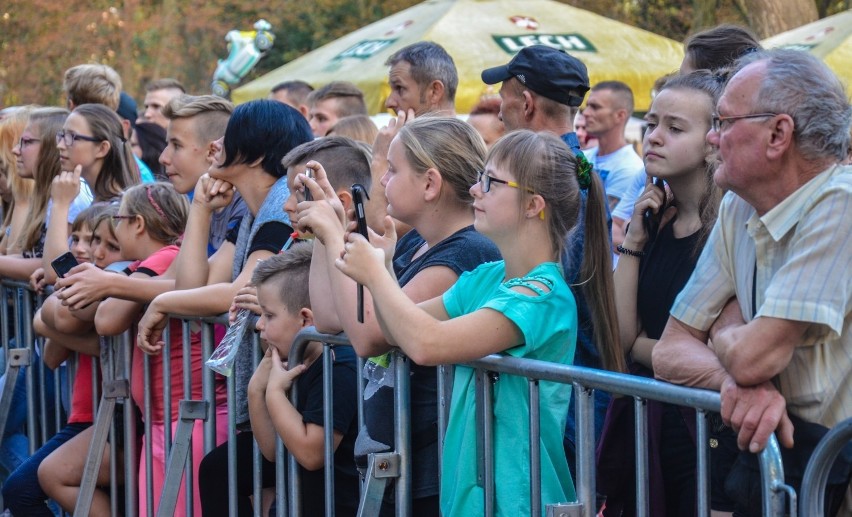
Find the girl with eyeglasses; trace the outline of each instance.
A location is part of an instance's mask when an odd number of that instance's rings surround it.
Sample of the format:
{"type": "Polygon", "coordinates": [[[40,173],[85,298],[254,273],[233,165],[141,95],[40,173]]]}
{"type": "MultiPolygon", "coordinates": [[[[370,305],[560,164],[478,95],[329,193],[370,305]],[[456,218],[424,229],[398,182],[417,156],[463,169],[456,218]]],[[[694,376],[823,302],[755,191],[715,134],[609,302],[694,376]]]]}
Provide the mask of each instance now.
{"type": "Polygon", "coordinates": [[[63,128],[57,132],[53,141],[58,149],[61,172],[51,185],[51,197],[54,208],[51,212],[45,244],[44,267],[47,281],[51,282],[56,279],[48,263],[67,249],[68,225],[63,223],[73,211],[72,204],[77,194],[91,189],[93,201],[109,201],[118,197],[129,187],[140,183],[140,178],[129,141],[125,138],[120,118],[113,110],[101,104],[84,104],[76,107],[66,119],[63,128]]]}
{"type": "MultiPolygon", "coordinates": [[[[68,114],[66,110],[58,108],[39,108],[32,111],[19,141],[12,151],[16,158],[18,173],[22,178],[32,178],[34,182],[33,190],[23,227],[15,245],[21,254],[0,256],[0,276],[22,280],[27,279],[38,267],[42,266],[42,258],[46,236],[46,225],[51,208],[50,197],[50,189],[52,181],[60,173],[59,154],[53,142],[68,114]]],[[[88,204],[84,198],[75,205],[79,207],[73,215],[77,213],[88,204]]],[[[68,223],[66,214],[64,222],[67,228],[68,223]]],[[[67,241],[63,251],[67,250],[67,241]]]]}
{"type": "Polygon", "coordinates": [[[2,237],[0,241],[0,255],[11,254],[19,252],[16,246],[18,237],[26,221],[25,217],[30,203],[34,182],[33,178],[22,178],[18,171],[17,157],[13,153],[13,149],[20,144],[20,140],[28,122],[32,107],[28,106],[16,107],[0,121],[0,191],[5,187],[2,204],[3,208],[2,237]]]}
{"type": "MultiPolygon", "coordinates": [[[[178,193],[170,183],[159,182],[133,186],[123,195],[117,214],[111,216],[122,260],[132,261],[122,274],[147,280],[163,275],[176,257],[179,250],[177,243],[184,232],[189,208],[186,197],[178,193]]],[[[150,379],[144,376],[144,352],[133,346],[131,373],[131,395],[137,408],[145,408],[145,390],[151,393],[151,433],[146,438],[152,446],[152,465],[146,467],[146,459],[142,454],[139,465],[140,514],[145,514],[146,468],[153,470],[153,490],[155,501],[159,501],[163,487],[166,459],[163,438],[167,422],[171,424],[173,434],[178,420],[179,400],[184,399],[200,400],[202,363],[200,337],[197,333],[191,337],[190,358],[192,393],[185,393],[183,382],[184,348],[181,344],[183,330],[180,320],[172,320],[170,326],[170,355],[157,354],[150,357],[150,379]],[[164,383],[171,386],[170,413],[166,413],[164,383]],[[163,377],[163,361],[171,363],[171,377],[163,377]]],[[[46,493],[55,500],[67,511],[72,511],[76,502],[87,454],[95,429],[88,428],[64,444],[44,460],[39,472],[39,479],[46,493]]],[[[146,301],[130,299],[129,293],[127,298],[109,297],[98,303],[94,320],[97,333],[102,336],[118,335],[135,325],[146,301]]],[[[95,491],[90,515],[110,515],[109,491],[101,488],[108,484],[99,479],[99,489],[95,491]]],[[[193,437],[193,459],[196,468],[204,454],[199,421],[193,437]]],[[[105,473],[109,460],[105,459],[101,467],[105,473]]],[[[141,434],[141,426],[136,430],[141,434]]]]}
{"type": "MultiPolygon", "coordinates": [[[[474,227],[496,244],[504,260],[487,263],[465,273],[442,295],[416,304],[400,290],[386,266],[389,246],[375,247],[358,234],[348,233],[343,256],[334,261],[337,268],[369,289],[384,336],[417,363],[430,365],[462,363],[495,353],[571,365],[576,345],[578,322],[575,300],[563,276],[560,258],[568,233],[577,223],[582,202],[577,173],[587,175],[565,143],[552,134],[515,131],[499,140],[488,153],[483,173],[469,191],[473,198],[474,227]]],[[[531,508],[528,383],[525,378],[501,374],[493,389],[493,449],[495,485],[495,507],[498,515],[530,515],[531,508]]],[[[444,445],[441,478],[441,510],[444,516],[484,515],[484,489],[478,481],[474,369],[456,364],[451,406],[444,445]]],[[[562,443],[571,391],[569,384],[540,382],[541,506],[577,499],[562,443]]],[[[586,254],[597,254],[604,261],[610,256],[607,243],[586,246],[586,254]]],[[[597,208],[604,207],[598,181],[588,195],[597,208]]],[[[385,241],[393,241],[393,226],[386,225],[385,241]]]]}
{"type": "MultiPolygon", "coordinates": [[[[483,166],[485,147],[481,136],[468,124],[452,118],[421,118],[404,124],[389,146],[387,171],[381,179],[387,198],[387,214],[412,228],[397,243],[395,237],[387,241],[388,255],[403,295],[413,303],[439,296],[457,281],[459,276],[485,262],[500,260],[499,252],[493,243],[474,229],[474,211],[468,190],[483,166]]],[[[364,296],[364,324],[358,322],[356,283],[332,266],[343,250],[345,225],[326,205],[339,203],[322,165],[308,161],[323,189],[301,174],[296,181],[297,190],[308,183],[316,201],[298,204],[298,225],[300,230],[313,232],[319,241],[315,245],[312,267],[311,299],[317,328],[334,333],[344,329],[359,356],[368,357],[363,374],[367,379],[364,404],[365,424],[356,443],[356,462],[366,464],[368,453],[394,449],[393,395],[394,362],[401,359],[390,353],[394,348],[380,328],[367,291],[364,296]]],[[[412,435],[413,503],[419,515],[439,515],[438,492],[437,373],[433,363],[424,363],[414,358],[411,368],[411,431],[412,435]]],[[[392,218],[385,219],[385,236],[395,235],[392,218]]],[[[386,503],[382,516],[393,507],[386,503]]]]}

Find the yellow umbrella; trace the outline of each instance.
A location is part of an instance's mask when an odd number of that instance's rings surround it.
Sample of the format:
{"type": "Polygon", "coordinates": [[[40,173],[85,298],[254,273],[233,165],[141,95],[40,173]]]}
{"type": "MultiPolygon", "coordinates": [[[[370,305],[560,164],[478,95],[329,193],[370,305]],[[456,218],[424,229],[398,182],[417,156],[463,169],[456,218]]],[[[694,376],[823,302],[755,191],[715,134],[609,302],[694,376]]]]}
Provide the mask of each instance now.
{"type": "Polygon", "coordinates": [[[767,48],[775,48],[779,47],[805,50],[822,59],[838,76],[845,83],[848,93],[852,96],[852,9],[845,11],[779,34],[763,40],[762,44],[767,48]]]}
{"type": "Polygon", "coordinates": [[[647,110],[651,101],[650,93],[655,79],[678,69],[683,56],[682,43],[580,9],[550,0],[428,0],[376,22],[304,55],[234,91],[232,95],[235,103],[265,97],[273,86],[282,81],[300,79],[318,87],[334,80],[351,81],[364,91],[368,109],[373,114],[384,112],[384,102],[389,93],[386,59],[399,49],[414,42],[426,40],[440,43],[454,59],[459,72],[459,86],[456,100],[459,113],[468,113],[483,94],[495,90],[481,82],[481,70],[508,62],[516,52],[525,46],[543,44],[563,49],[580,59],[587,65],[592,84],[605,80],[621,80],[633,88],[637,112],[647,110]]]}

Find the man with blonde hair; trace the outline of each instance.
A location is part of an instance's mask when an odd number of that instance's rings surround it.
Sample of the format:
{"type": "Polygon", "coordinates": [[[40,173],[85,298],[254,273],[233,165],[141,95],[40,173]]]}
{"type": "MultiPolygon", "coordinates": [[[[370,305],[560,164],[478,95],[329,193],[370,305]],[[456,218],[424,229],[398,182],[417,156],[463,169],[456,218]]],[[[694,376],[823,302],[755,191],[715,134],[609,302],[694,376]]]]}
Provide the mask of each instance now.
{"type": "Polygon", "coordinates": [[[96,104],[102,104],[117,112],[119,106],[122,83],[120,76],[114,69],[106,65],[98,64],[81,64],[66,70],[63,83],[63,90],[67,99],[67,107],[71,110],[80,105],[89,103],[96,104]]]}

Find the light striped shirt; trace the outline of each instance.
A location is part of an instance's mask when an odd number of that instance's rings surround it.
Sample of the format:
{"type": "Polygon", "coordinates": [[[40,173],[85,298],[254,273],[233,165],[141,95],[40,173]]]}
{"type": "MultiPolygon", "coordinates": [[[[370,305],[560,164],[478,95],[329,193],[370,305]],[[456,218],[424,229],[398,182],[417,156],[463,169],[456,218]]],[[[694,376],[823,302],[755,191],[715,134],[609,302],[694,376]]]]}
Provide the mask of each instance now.
{"type": "Polygon", "coordinates": [[[724,196],[718,219],[690,280],[677,299],[671,311],[672,316],[689,326],[705,331],[709,329],[730,297],[737,296],[745,321],[761,316],[812,323],[786,369],[774,381],[787,400],[788,410],[805,419],[830,427],[852,415],[852,317],[852,277],[848,274],[852,261],[852,166],[835,166],[818,175],[761,217],[742,199],[730,192],[724,196]],[[752,314],[752,306],[757,308],[756,316],[752,314]]]}

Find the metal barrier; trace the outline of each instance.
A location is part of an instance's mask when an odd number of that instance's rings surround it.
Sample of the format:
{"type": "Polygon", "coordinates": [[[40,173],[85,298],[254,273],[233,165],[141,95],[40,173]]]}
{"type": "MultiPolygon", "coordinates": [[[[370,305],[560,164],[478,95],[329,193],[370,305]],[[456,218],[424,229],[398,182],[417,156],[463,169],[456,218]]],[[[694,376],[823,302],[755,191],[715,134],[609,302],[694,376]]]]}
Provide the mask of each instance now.
{"type": "Polygon", "coordinates": [[[806,467],[800,493],[800,514],[806,516],[820,516],[825,514],[824,495],[826,489],[831,468],[841,451],[852,439],[852,417],[834,426],[822,439],[817,446],[806,467]]]}
{"type": "MultiPolygon", "coordinates": [[[[635,398],[637,444],[647,440],[645,400],[656,400],[695,408],[698,437],[698,505],[701,516],[709,512],[706,413],[720,411],[719,393],[676,386],[649,379],[585,368],[494,355],[467,364],[477,369],[477,394],[478,432],[483,451],[488,451],[493,437],[489,421],[492,373],[521,376],[529,379],[531,450],[531,514],[595,515],[595,469],[592,395],[595,388],[635,398]],[[541,508],[538,452],[538,381],[572,383],[577,404],[577,502],[541,508]]],[[[130,394],[132,335],[126,334],[102,342],[103,390],[95,424],[95,433],[75,514],[87,515],[94,487],[94,466],[99,465],[108,436],[115,438],[113,412],[123,407],[125,458],[136,458],[135,414],[130,394]]],[[[192,436],[190,420],[204,420],[204,454],[216,447],[216,380],[213,372],[205,368],[201,377],[203,400],[182,402],[177,431],[171,436],[171,382],[164,382],[164,438],[168,466],[158,514],[171,514],[175,507],[181,477],[186,478],[187,512],[193,515],[192,490],[192,436]]],[[[411,515],[408,361],[402,355],[395,373],[395,446],[392,452],[371,455],[358,515],[375,515],[388,482],[395,478],[397,515],[411,515]]],[[[10,346],[9,298],[12,291],[13,322],[18,348],[10,349],[5,389],[0,402],[0,433],[4,429],[16,377],[8,371],[30,364],[34,342],[31,325],[34,300],[25,285],[3,281],[0,325],[4,346],[10,346]],[[17,290],[25,292],[20,302],[17,290]]],[[[849,420],[830,433],[810,462],[802,491],[803,515],[813,515],[823,498],[817,496],[824,487],[828,467],[823,464],[839,450],[839,442],[852,438],[852,424],[849,420]]],[[[276,515],[299,515],[300,501],[298,467],[294,457],[286,454],[279,438],[276,453],[276,515]]],[[[785,488],[778,446],[774,436],[760,458],[763,483],[764,515],[781,515],[784,511],[785,488]]],[[[331,423],[331,349],[350,344],[344,335],[325,335],[308,328],[297,335],[289,359],[291,368],[301,362],[305,344],[311,341],[323,342],[325,421],[331,423]]],[[[233,377],[227,379],[229,432],[228,471],[231,516],[236,514],[236,467],[233,377]]],[[[28,427],[31,449],[45,439],[47,414],[34,412],[35,400],[46,400],[28,380],[28,427]]],[[[192,318],[175,316],[183,322],[185,350],[192,345],[187,331],[191,325],[201,325],[203,360],[208,358],[214,347],[213,325],[227,323],[223,318],[192,318]]],[[[439,449],[442,445],[451,391],[452,367],[439,368],[439,449]]],[[[647,450],[637,446],[637,515],[648,515],[647,450]]],[[[124,465],[125,516],[135,516],[139,509],[136,477],[139,468],[130,460],[124,465]]],[[[333,428],[325,425],[326,515],[333,514],[333,428]]],[[[494,470],[489,453],[482,456],[481,469],[486,496],[486,515],[494,515],[494,470]]],[[[260,455],[256,443],[254,450],[254,483],[255,515],[260,515],[260,455]]],[[[184,393],[192,394],[193,382],[188,353],[184,353],[184,393]]],[[[146,389],[146,399],[143,409],[146,436],[151,434],[151,389],[146,389]]],[[[145,473],[147,515],[154,515],[151,471],[145,473]]],[[[111,483],[112,512],[118,513],[118,483],[111,483]]],[[[362,383],[358,382],[359,424],[363,424],[362,383]]],[[[163,379],[171,379],[171,361],[163,361],[163,379]]],[[[150,468],[152,450],[147,439],[144,454],[150,468]]],[[[116,457],[116,440],[110,439],[111,457],[116,457]]],[[[255,364],[260,361],[259,347],[254,343],[255,364]]],[[[111,468],[112,480],[119,479],[114,463],[111,468]]],[[[150,378],[150,366],[146,360],[146,384],[150,378]]],[[[170,349],[164,349],[164,357],[170,357],[170,349]]],[[[290,399],[296,400],[295,384],[290,399]]]]}

